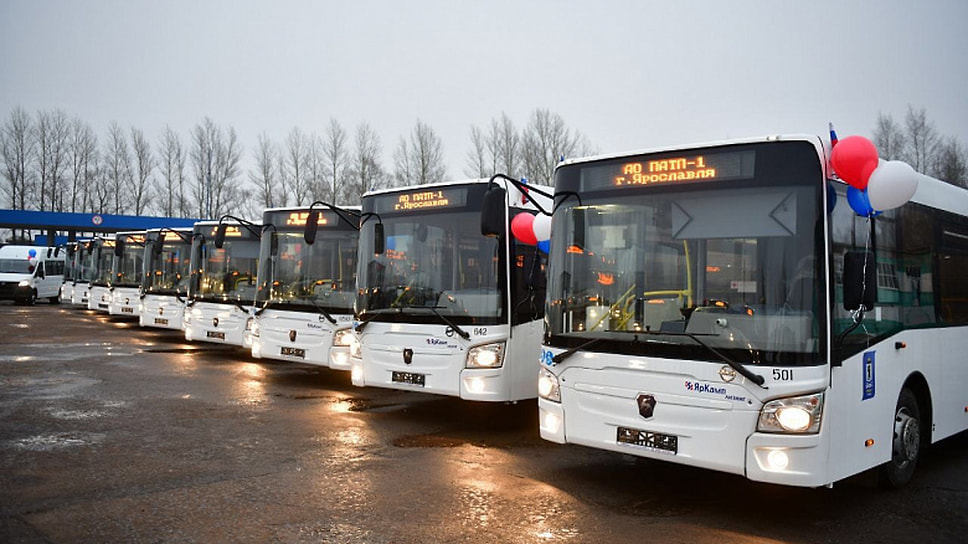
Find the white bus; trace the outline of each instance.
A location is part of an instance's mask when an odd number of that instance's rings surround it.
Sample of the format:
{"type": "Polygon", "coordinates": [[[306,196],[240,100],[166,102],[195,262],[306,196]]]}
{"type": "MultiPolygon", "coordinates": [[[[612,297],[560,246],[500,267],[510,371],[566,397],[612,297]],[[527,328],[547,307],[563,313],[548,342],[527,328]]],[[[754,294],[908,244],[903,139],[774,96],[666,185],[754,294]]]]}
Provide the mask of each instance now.
{"type": "Polygon", "coordinates": [[[145,272],[140,291],[141,302],[139,316],[140,326],[179,330],[183,330],[183,318],[190,275],[190,260],[193,230],[189,228],[181,229],[160,228],[147,230],[144,256],[145,272]]]}
{"type": "Polygon", "coordinates": [[[73,298],[74,289],[76,284],[78,270],[81,257],[77,249],[82,246],[82,242],[78,241],[68,241],[61,249],[64,253],[65,262],[64,265],[64,279],[63,283],[60,287],[59,300],[71,303],[73,298]]]}
{"type": "Polygon", "coordinates": [[[94,238],[81,241],[77,244],[75,254],[75,266],[73,287],[70,302],[74,305],[87,307],[91,282],[96,277],[96,257],[97,253],[94,249],[97,243],[94,238]]]}
{"type": "Polygon", "coordinates": [[[138,315],[140,307],[140,292],[141,284],[144,274],[144,263],[145,231],[133,231],[115,233],[114,258],[112,268],[113,272],[109,284],[110,300],[108,304],[108,311],[109,315],[134,317],[138,315]]]}
{"type": "Polygon", "coordinates": [[[196,222],[194,226],[191,260],[191,276],[184,318],[185,338],[190,341],[202,341],[243,346],[245,329],[251,313],[256,291],[256,280],[261,230],[262,226],[232,218],[231,222],[209,221],[196,222]]]}
{"type": "Polygon", "coordinates": [[[112,296],[110,289],[110,283],[112,279],[115,242],[113,235],[108,235],[104,237],[99,236],[94,239],[92,249],[92,262],[91,279],[88,294],[87,309],[96,311],[108,312],[112,296]]]}
{"type": "Polygon", "coordinates": [[[251,352],[253,357],[295,361],[349,371],[349,347],[352,336],[353,306],[356,289],[355,277],[356,271],[359,222],[359,209],[346,210],[322,203],[328,209],[316,209],[315,204],[309,207],[268,209],[264,211],[258,289],[251,331],[251,352]]]}
{"type": "Polygon", "coordinates": [[[22,245],[2,245],[0,249],[0,300],[12,300],[18,304],[33,305],[38,298],[48,299],[53,305],[60,301],[60,288],[63,282],[66,252],[59,248],[22,245]]]}
{"type": "MultiPolygon", "coordinates": [[[[535,207],[530,200],[524,205],[517,189],[502,193],[495,236],[482,236],[482,207],[490,184],[486,179],[402,188],[368,193],[363,198],[356,306],[356,342],[351,346],[352,384],[421,391],[473,400],[506,402],[536,397],[537,392],[533,366],[539,354],[544,304],[544,254],[534,245],[524,245],[508,234],[511,217],[521,213],[533,213],[535,207]]],[[[539,187],[529,192],[550,210],[550,193],[539,194],[539,187]]]]}
{"type": "Polygon", "coordinates": [[[830,179],[828,146],[817,136],[781,136],[566,161],[556,169],[555,186],[559,207],[555,210],[548,273],[547,325],[539,372],[539,419],[542,438],[739,474],[756,481],[807,487],[823,486],[878,466],[885,486],[901,486],[910,479],[924,446],[968,428],[968,288],[963,278],[968,261],[968,191],[923,176],[911,203],[868,220],[851,211],[843,182],[830,179]]]}

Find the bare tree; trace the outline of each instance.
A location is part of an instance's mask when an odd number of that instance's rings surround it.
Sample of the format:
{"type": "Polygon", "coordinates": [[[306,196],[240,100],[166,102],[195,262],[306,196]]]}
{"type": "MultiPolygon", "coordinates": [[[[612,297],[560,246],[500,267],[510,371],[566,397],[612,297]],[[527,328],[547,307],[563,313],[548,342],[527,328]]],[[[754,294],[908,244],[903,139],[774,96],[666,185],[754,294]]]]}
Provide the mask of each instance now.
{"type": "Polygon", "coordinates": [[[284,167],[283,174],[284,184],[295,205],[307,205],[311,202],[310,189],[307,168],[311,145],[311,141],[297,126],[290,131],[286,141],[286,148],[284,154],[284,167]]]}
{"type": "Polygon", "coordinates": [[[211,119],[207,117],[201,123],[196,125],[192,133],[192,147],[190,152],[195,178],[195,184],[193,191],[197,204],[198,217],[216,219],[241,207],[248,193],[236,183],[239,172],[239,163],[242,151],[233,128],[222,129],[211,119]]]}
{"type": "Polygon", "coordinates": [[[535,183],[550,184],[556,166],[563,158],[588,154],[589,146],[582,135],[567,128],[561,116],[544,109],[535,109],[532,114],[531,119],[524,132],[522,150],[525,176],[535,183]]]}
{"type": "Polygon", "coordinates": [[[387,176],[379,161],[382,149],[379,137],[368,124],[364,122],[357,127],[355,138],[355,147],[350,158],[347,176],[348,180],[344,203],[348,205],[357,205],[361,203],[362,197],[366,192],[383,188],[387,182],[387,176]]]}
{"type": "Polygon", "coordinates": [[[324,199],[334,204],[340,204],[344,198],[344,186],[346,182],[346,173],[349,167],[349,158],[346,143],[347,135],[345,130],[336,119],[331,118],[322,141],[322,152],[326,186],[319,195],[324,199]]]}
{"type": "Polygon", "coordinates": [[[267,134],[263,133],[258,136],[258,143],[255,151],[256,173],[250,172],[249,176],[254,185],[258,187],[257,193],[264,208],[286,206],[286,195],[280,183],[280,164],[281,156],[276,146],[269,138],[267,134]]]}
{"type": "Polygon", "coordinates": [[[513,176],[518,176],[523,169],[521,163],[521,138],[512,121],[506,113],[502,113],[501,117],[492,120],[489,131],[485,134],[478,127],[472,127],[472,148],[468,155],[468,164],[472,167],[464,172],[473,177],[489,177],[496,173],[502,173],[513,176]]]}
{"type": "Polygon", "coordinates": [[[153,185],[152,180],[152,174],[156,163],[148,141],[141,130],[131,127],[131,140],[134,157],[134,167],[131,179],[131,192],[133,203],[133,214],[138,215],[144,214],[152,199],[151,190],[153,185]]]}
{"type": "Polygon", "coordinates": [[[471,178],[481,178],[490,177],[494,172],[494,168],[493,164],[489,159],[488,147],[486,138],[482,130],[478,127],[472,125],[471,130],[471,148],[467,154],[467,165],[464,171],[465,175],[471,178]]]}
{"type": "Polygon", "coordinates": [[[186,153],[180,137],[171,127],[166,126],[162,133],[159,145],[158,158],[158,166],[160,170],[161,180],[157,192],[159,196],[159,207],[163,215],[170,217],[178,216],[187,217],[193,215],[186,198],[185,181],[186,153]]]}
{"type": "Polygon", "coordinates": [[[94,184],[99,182],[96,172],[98,147],[96,134],[89,124],[79,118],[75,117],[71,125],[71,133],[68,148],[70,192],[69,204],[65,202],[65,208],[71,212],[91,210],[93,194],[95,190],[94,184]]]}
{"type": "Polygon", "coordinates": [[[394,153],[396,186],[406,186],[432,183],[442,181],[446,176],[446,168],[444,164],[442,146],[441,141],[432,128],[418,119],[409,139],[401,138],[397,149],[394,153]]]}
{"type": "Polygon", "coordinates": [[[880,157],[886,160],[899,160],[903,155],[906,143],[906,138],[903,128],[895,122],[892,116],[879,113],[877,119],[875,128],[873,134],[873,142],[878,150],[880,157]]]}
{"type": "Polygon", "coordinates": [[[906,149],[904,156],[906,161],[918,172],[925,173],[935,164],[939,137],[933,124],[927,118],[925,109],[915,110],[910,104],[904,121],[907,130],[906,149]]]}
{"type": "Polygon", "coordinates": [[[931,170],[930,175],[961,187],[968,188],[968,152],[962,144],[954,137],[942,138],[937,149],[935,164],[931,170]]]}
{"type": "Polygon", "coordinates": [[[111,121],[108,131],[108,138],[104,155],[104,172],[110,193],[110,212],[116,214],[127,212],[128,203],[127,194],[125,190],[129,185],[132,176],[130,151],[124,131],[118,123],[111,121]]]}
{"type": "Polygon", "coordinates": [[[61,183],[68,165],[68,144],[70,136],[70,123],[66,113],[58,109],[49,112],[43,111],[38,112],[36,127],[37,152],[36,163],[37,176],[39,180],[39,202],[41,210],[62,210],[63,197],[61,183]]]}
{"type": "Polygon", "coordinates": [[[11,208],[21,210],[25,209],[32,183],[33,172],[30,166],[35,159],[36,149],[36,140],[31,117],[23,108],[18,106],[11,113],[8,119],[4,122],[0,136],[0,150],[4,164],[4,177],[8,183],[4,186],[11,208]]]}

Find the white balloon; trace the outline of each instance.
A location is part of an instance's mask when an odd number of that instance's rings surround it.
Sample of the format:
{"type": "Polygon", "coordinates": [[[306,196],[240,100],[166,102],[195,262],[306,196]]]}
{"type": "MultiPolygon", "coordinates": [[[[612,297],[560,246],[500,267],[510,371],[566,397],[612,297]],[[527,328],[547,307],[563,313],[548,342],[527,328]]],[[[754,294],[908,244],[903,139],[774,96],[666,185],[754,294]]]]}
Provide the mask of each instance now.
{"type": "Polygon", "coordinates": [[[538,241],[549,240],[551,232],[551,216],[540,213],[535,216],[532,228],[535,236],[538,241]]]}
{"type": "Polygon", "coordinates": [[[874,171],[871,175],[866,189],[871,208],[881,211],[896,208],[906,203],[915,194],[918,184],[918,178],[914,169],[906,163],[901,161],[883,161],[874,171]]]}

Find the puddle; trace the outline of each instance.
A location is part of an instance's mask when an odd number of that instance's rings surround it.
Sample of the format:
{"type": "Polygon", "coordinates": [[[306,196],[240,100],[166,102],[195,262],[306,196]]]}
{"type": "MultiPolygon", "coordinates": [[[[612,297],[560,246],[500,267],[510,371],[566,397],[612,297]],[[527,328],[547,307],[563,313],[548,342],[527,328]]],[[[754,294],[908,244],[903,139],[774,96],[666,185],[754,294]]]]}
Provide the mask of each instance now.
{"type": "Polygon", "coordinates": [[[469,443],[468,441],[458,438],[433,435],[409,435],[394,439],[393,445],[397,447],[408,448],[443,448],[458,447],[469,443]]]}
{"type": "Polygon", "coordinates": [[[98,444],[104,440],[105,436],[103,433],[57,433],[33,436],[17,440],[13,440],[9,442],[13,447],[24,450],[40,452],[84,446],[90,446],[98,444]]]}
{"type": "Polygon", "coordinates": [[[101,418],[110,415],[106,412],[97,410],[49,410],[50,415],[55,418],[65,420],[85,420],[101,418]]]}

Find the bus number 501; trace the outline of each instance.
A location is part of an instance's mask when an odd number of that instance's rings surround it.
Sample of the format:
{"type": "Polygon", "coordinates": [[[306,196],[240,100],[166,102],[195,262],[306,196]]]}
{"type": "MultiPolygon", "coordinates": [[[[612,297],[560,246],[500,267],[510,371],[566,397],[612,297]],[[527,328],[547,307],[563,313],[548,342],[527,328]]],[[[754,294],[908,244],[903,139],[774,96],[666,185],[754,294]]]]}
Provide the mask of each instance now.
{"type": "Polygon", "coordinates": [[[793,369],[773,369],[773,377],[774,381],[793,381],[793,369]]]}

